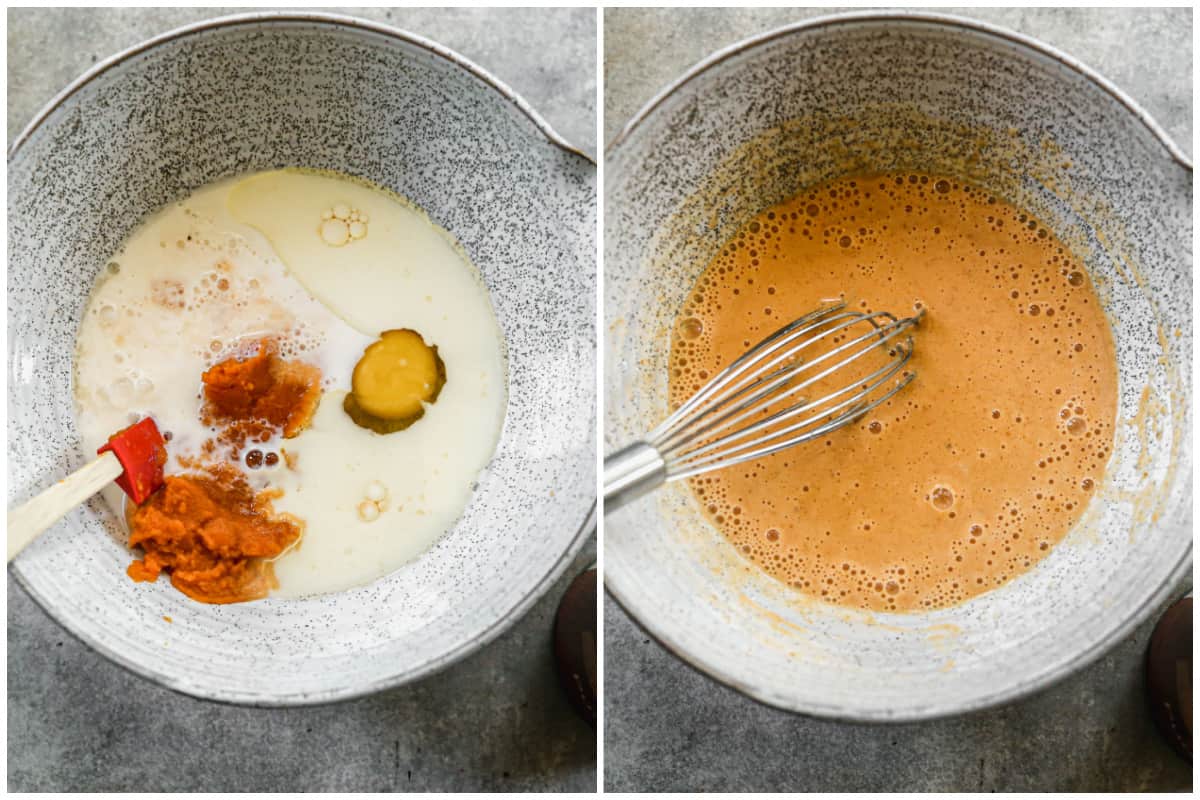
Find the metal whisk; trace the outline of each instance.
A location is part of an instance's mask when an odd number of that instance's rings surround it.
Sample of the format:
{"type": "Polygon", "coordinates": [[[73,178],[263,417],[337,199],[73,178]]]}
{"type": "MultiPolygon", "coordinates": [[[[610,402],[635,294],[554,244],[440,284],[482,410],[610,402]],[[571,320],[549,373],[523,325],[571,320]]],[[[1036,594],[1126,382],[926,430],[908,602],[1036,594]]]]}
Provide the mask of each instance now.
{"type": "Polygon", "coordinates": [[[848,310],[842,302],[811,312],[776,331],[731,363],[643,439],[607,457],[604,464],[605,510],[610,511],[671,480],[687,477],[756,459],[826,435],[857,420],[904,388],[916,375],[905,368],[914,353],[910,330],[925,312],[901,320],[888,312],[862,313],[848,310]]]}

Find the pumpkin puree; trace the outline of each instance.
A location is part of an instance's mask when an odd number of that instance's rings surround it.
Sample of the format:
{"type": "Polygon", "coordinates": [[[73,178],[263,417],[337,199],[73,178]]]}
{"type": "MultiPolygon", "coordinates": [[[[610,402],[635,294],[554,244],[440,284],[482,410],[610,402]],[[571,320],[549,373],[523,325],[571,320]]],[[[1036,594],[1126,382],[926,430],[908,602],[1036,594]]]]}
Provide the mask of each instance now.
{"type": "Polygon", "coordinates": [[[276,585],[270,561],[300,539],[301,528],[289,519],[271,517],[269,505],[256,497],[244,479],[225,474],[224,479],[195,476],[170,476],[165,479],[165,486],[132,513],[130,545],[143,547],[145,557],[132,563],[126,572],[136,581],[154,581],[163,570],[169,572],[173,586],[193,599],[208,603],[230,603],[262,598],[276,585]]]}
{"type": "MultiPolygon", "coordinates": [[[[126,571],[134,581],[154,581],[164,571],[169,573],[173,586],[195,600],[208,603],[230,603],[264,598],[276,585],[271,560],[299,541],[303,523],[273,514],[269,493],[256,494],[240,472],[228,465],[208,466],[203,474],[168,476],[163,487],[130,514],[130,546],[143,548],[144,558],[134,561],[126,571]]],[[[320,399],[320,371],[312,365],[280,359],[272,342],[263,340],[254,356],[244,359],[229,358],[206,371],[202,377],[205,395],[204,422],[223,427],[207,449],[211,454],[218,442],[229,446],[232,460],[236,462],[246,440],[265,441],[278,433],[291,439],[309,423],[320,399]]]]}

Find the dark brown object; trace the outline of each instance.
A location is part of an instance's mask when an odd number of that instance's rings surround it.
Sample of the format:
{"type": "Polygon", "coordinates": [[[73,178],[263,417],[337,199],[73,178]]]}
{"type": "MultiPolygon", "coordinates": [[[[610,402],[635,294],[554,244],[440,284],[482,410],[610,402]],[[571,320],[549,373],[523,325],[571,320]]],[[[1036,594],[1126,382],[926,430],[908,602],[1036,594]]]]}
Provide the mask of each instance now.
{"type": "Polygon", "coordinates": [[[596,569],[592,568],[582,573],[571,583],[560,602],[554,625],[553,648],[560,682],[572,706],[592,727],[596,725],[597,678],[596,661],[597,627],[597,598],[596,569]]]}
{"type": "Polygon", "coordinates": [[[1190,595],[1178,601],[1166,611],[1153,631],[1147,653],[1147,691],[1152,718],[1167,741],[1190,764],[1192,759],[1192,600],[1190,595]]]}

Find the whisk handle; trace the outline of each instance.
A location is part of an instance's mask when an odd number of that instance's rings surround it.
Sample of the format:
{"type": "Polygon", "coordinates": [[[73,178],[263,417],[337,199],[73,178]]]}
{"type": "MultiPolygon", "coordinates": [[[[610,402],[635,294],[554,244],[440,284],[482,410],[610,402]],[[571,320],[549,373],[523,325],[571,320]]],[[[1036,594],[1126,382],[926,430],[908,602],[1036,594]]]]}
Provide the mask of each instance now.
{"type": "Polygon", "coordinates": [[[638,442],[607,456],[604,463],[604,474],[605,514],[639,497],[664,483],[667,476],[666,463],[659,451],[650,444],[638,442]]]}

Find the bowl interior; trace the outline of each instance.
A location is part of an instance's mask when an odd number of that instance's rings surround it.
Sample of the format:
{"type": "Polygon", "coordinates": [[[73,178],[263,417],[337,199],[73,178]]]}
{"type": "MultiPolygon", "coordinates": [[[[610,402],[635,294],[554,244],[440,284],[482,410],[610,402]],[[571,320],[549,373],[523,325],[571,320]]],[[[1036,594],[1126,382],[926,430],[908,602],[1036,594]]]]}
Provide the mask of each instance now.
{"type": "Polygon", "coordinates": [[[608,517],[605,542],[606,585],[668,647],[711,674],[771,704],[815,714],[864,719],[916,719],[986,706],[1028,691],[1086,662],[1138,620],[1190,563],[1191,170],[1174,160],[1160,137],[1117,96],[1066,61],[1001,32],[918,17],[885,20],[861,16],[807,25],[730,52],[661,99],[611,150],[606,188],[606,446],[611,450],[635,438],[666,416],[667,359],[673,317],[694,281],[721,245],[754,215],[816,183],[839,175],[916,170],[964,178],[1034,212],[1085,260],[1115,333],[1120,377],[1120,422],[1104,485],[1068,538],[1034,569],[1001,588],[954,608],[914,615],[865,614],[807,599],[766,577],[724,543],[681,482],[608,517]]]}
{"type": "Polygon", "coordinates": [[[413,200],[463,245],[488,287],[507,348],[508,410],[498,449],[458,525],[421,559],[362,589],[306,600],[208,606],[189,601],[165,583],[135,585],[123,574],[131,556],[110,532],[117,523],[98,501],[72,513],[15,561],[15,574],[46,609],[69,629],[119,662],[176,689],[204,697],[264,704],[315,702],[359,694],[419,676],[484,643],[520,614],[570,560],[594,495],[594,214],[594,167],[587,159],[556,146],[517,101],[460,58],[420,39],[350,21],[275,18],[205,26],[134,53],[104,70],[66,97],[9,157],[9,503],[17,503],[82,464],[72,409],[73,340],[89,292],[103,263],[147,214],[207,183],[227,176],[292,165],[335,170],[376,182],[413,200]]]}

